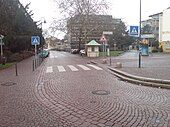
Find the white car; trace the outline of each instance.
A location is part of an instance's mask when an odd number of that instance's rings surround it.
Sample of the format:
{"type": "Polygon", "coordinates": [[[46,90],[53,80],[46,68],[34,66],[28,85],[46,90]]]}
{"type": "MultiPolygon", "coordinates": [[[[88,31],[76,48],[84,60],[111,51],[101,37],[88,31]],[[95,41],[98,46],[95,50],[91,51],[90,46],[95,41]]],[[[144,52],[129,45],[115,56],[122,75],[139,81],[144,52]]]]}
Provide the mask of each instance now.
{"type": "Polygon", "coordinates": [[[85,50],[80,50],[80,55],[85,55],[85,50]]]}

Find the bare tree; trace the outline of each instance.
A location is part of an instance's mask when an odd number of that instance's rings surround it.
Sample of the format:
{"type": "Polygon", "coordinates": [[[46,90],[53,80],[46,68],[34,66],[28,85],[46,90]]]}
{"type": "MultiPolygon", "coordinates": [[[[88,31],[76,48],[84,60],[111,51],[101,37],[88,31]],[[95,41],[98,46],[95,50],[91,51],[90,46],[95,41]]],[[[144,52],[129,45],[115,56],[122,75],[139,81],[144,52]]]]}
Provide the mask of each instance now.
{"type": "MultiPolygon", "coordinates": [[[[54,32],[58,30],[62,31],[63,32],[68,33],[69,29],[67,26],[68,24],[72,22],[72,23],[76,21],[78,23],[82,25],[80,26],[79,27],[78,32],[72,32],[72,34],[78,38],[80,44],[82,40],[83,39],[79,37],[81,37],[83,32],[81,31],[83,30],[85,31],[83,40],[84,39],[85,41],[87,37],[88,32],[87,34],[87,30],[88,31],[86,26],[89,24],[89,18],[90,15],[101,14],[105,14],[107,9],[109,8],[109,4],[107,0],[54,0],[57,4],[60,11],[60,13],[62,16],[62,18],[58,20],[54,20],[53,24],[52,25],[51,30],[54,32]],[[75,17],[77,18],[74,18],[75,17]]],[[[94,26],[94,29],[98,27],[100,26],[94,26]]],[[[80,49],[80,46],[79,47],[80,49]]]]}

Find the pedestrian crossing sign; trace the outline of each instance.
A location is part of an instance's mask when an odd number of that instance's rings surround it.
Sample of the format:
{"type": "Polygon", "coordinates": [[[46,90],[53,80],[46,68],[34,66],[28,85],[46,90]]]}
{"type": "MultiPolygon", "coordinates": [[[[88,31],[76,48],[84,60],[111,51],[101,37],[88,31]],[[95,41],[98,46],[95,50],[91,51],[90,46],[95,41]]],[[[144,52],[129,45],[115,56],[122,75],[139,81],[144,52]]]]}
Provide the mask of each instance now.
{"type": "Polygon", "coordinates": [[[31,39],[31,44],[34,45],[39,45],[40,43],[40,37],[38,36],[32,36],[31,39]]]}
{"type": "Polygon", "coordinates": [[[138,35],[139,33],[139,27],[137,26],[130,26],[130,35],[138,35]]]}

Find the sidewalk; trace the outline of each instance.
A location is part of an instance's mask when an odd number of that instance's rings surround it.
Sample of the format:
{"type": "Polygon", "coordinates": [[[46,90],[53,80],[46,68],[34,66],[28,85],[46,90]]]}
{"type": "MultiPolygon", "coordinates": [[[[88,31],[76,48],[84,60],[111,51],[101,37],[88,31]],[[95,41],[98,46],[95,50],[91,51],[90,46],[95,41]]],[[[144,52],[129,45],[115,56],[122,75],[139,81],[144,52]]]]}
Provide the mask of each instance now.
{"type": "MultiPolygon", "coordinates": [[[[118,69],[124,72],[126,72],[133,75],[138,76],[150,78],[159,79],[170,80],[170,54],[166,54],[158,53],[153,54],[150,56],[143,56],[141,61],[141,68],[138,68],[139,61],[138,58],[138,54],[128,56],[126,52],[126,54],[118,57],[111,58],[111,66],[110,65],[110,60],[108,57],[107,60],[107,64],[103,64],[103,65],[112,67],[116,67],[116,63],[118,62],[122,63],[122,68],[118,69]]],[[[99,58],[101,59],[97,59],[96,62],[101,63],[104,58],[99,58]]]]}

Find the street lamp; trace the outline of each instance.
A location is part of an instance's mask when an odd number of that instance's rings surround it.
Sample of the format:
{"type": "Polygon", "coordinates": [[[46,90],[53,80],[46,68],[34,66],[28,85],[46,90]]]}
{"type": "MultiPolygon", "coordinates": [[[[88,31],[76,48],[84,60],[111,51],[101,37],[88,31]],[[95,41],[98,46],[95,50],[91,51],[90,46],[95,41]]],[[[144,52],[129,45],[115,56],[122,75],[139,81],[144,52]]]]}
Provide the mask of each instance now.
{"type": "MultiPolygon", "coordinates": [[[[41,24],[40,22],[41,28],[41,32],[43,32],[42,26],[43,28],[43,22],[45,25],[46,21],[43,17],[43,21],[41,18],[41,24]]],[[[43,51],[43,41],[42,37],[43,39],[43,35],[42,33],[41,39],[41,43],[42,53],[43,51]]]]}
{"type": "MultiPolygon", "coordinates": [[[[140,15],[139,28],[139,44],[140,46],[141,38],[141,6],[142,8],[141,4],[141,0],[140,1],[140,15]]],[[[137,67],[141,68],[141,50],[139,46],[139,66],[137,67]]]]}

